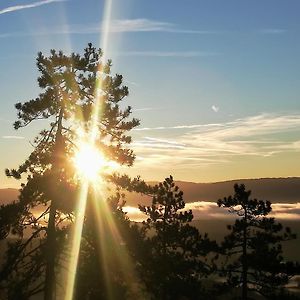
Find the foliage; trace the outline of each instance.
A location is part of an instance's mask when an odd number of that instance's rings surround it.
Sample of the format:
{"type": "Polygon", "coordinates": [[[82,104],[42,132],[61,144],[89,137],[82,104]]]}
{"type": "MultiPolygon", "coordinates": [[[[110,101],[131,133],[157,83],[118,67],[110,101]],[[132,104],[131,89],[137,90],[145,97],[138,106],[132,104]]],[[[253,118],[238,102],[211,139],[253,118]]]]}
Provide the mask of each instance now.
{"type": "MultiPolygon", "coordinates": [[[[28,257],[29,247],[23,233],[30,231],[33,239],[42,239],[35,252],[43,251],[43,259],[39,269],[35,271],[36,278],[45,272],[45,258],[49,268],[49,263],[46,258],[52,257],[51,268],[58,264],[59,256],[62,251],[58,238],[63,235],[65,221],[72,222],[74,207],[79,189],[79,181],[72,160],[76,147],[79,127],[86,135],[95,129],[95,145],[100,148],[106,157],[121,164],[132,165],[134,158],[133,151],[126,146],[131,143],[131,137],[126,133],[139,124],[138,120],[134,118],[129,120],[131,112],[131,107],[121,108],[120,103],[128,94],[128,88],[123,85],[122,75],[111,76],[111,60],[103,61],[102,51],[89,44],[82,55],[76,54],[66,55],[61,51],[51,50],[48,58],[39,52],[37,59],[37,66],[40,73],[38,83],[42,91],[36,98],[23,103],[17,103],[18,119],[14,124],[15,129],[21,128],[36,120],[43,119],[49,120],[49,128],[44,129],[34,141],[34,149],[26,161],[16,169],[6,170],[6,174],[15,178],[20,179],[23,174],[27,174],[27,183],[22,185],[21,193],[18,201],[9,207],[0,207],[0,217],[7,211],[14,214],[14,218],[9,217],[1,218],[1,237],[18,232],[16,244],[10,246],[7,253],[8,258],[14,253],[16,259],[24,256],[28,257]],[[43,211],[38,217],[33,211],[43,211]],[[19,250],[15,251],[16,246],[19,250]]],[[[23,283],[19,292],[29,296],[31,287],[23,277],[14,276],[15,281],[10,278],[10,282],[14,282],[16,287],[23,283]]],[[[27,273],[28,277],[32,278],[32,274],[27,273]]],[[[1,269],[0,274],[4,275],[1,269]]],[[[14,272],[9,275],[13,276],[14,272]]]]}
{"type": "Polygon", "coordinates": [[[193,218],[192,211],[183,210],[185,206],[183,198],[183,193],[174,183],[172,175],[163,182],[153,187],[153,196],[151,206],[140,206],[140,210],[146,214],[149,218],[143,224],[146,234],[146,245],[143,260],[140,262],[143,269],[141,273],[144,281],[149,291],[154,295],[154,299],[180,299],[185,296],[189,299],[206,299],[203,288],[199,281],[212,272],[212,265],[209,264],[208,254],[216,249],[216,244],[208,239],[207,235],[201,236],[196,228],[189,224],[193,218]]]}
{"type": "Polygon", "coordinates": [[[295,238],[288,227],[284,229],[281,224],[276,222],[274,218],[266,217],[271,211],[271,202],[265,201],[250,198],[251,191],[247,191],[244,185],[234,184],[235,195],[218,200],[218,206],[228,208],[230,212],[238,216],[234,224],[228,226],[230,233],[226,236],[222,245],[223,252],[227,257],[227,261],[222,272],[227,275],[229,285],[236,287],[242,285],[242,299],[247,299],[248,290],[255,290],[264,295],[269,296],[273,293],[274,289],[281,287],[288,282],[290,276],[295,274],[299,270],[298,266],[291,262],[286,262],[282,255],[282,247],[281,243],[295,238]]]}
{"type": "Polygon", "coordinates": [[[109,197],[106,202],[102,200],[100,206],[96,207],[91,202],[87,210],[87,215],[81,242],[81,248],[76,281],[75,299],[131,299],[142,293],[139,283],[139,277],[134,277],[135,271],[135,263],[134,256],[139,244],[143,242],[143,237],[137,226],[131,223],[122,209],[124,202],[121,194],[117,191],[116,195],[109,197]],[[102,216],[101,220],[98,220],[94,213],[96,209],[104,211],[108,217],[102,216]]]}

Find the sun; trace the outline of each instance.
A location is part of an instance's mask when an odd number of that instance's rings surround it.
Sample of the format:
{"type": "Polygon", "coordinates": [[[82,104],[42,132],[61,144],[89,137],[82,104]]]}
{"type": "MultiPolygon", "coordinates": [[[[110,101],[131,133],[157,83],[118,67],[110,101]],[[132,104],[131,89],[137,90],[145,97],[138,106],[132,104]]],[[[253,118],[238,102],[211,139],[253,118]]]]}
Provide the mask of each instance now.
{"type": "Polygon", "coordinates": [[[93,143],[84,142],[80,142],[77,150],[74,155],[73,160],[77,173],[81,178],[90,182],[98,182],[101,178],[101,174],[107,173],[115,170],[119,168],[119,165],[115,162],[107,159],[99,149],[95,147],[93,143]]]}
{"type": "Polygon", "coordinates": [[[97,180],[100,176],[101,170],[107,167],[107,162],[105,158],[101,152],[93,145],[88,143],[81,143],[78,149],[75,154],[74,159],[75,168],[80,176],[87,180],[92,182],[97,180]]]}

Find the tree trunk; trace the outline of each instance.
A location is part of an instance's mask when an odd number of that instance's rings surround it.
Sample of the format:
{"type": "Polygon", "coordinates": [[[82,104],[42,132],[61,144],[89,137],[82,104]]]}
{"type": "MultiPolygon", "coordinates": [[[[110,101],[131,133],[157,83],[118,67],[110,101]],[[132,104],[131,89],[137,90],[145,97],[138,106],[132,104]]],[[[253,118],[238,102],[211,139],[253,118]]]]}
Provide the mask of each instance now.
{"type": "MultiPolygon", "coordinates": [[[[52,199],[51,202],[50,207],[48,224],[47,233],[46,250],[45,252],[47,256],[46,259],[45,282],[45,287],[44,300],[56,300],[56,286],[55,265],[56,255],[57,257],[56,248],[56,227],[55,220],[57,208],[56,203],[56,199],[52,199]]],[[[57,130],[55,139],[55,143],[53,155],[53,159],[52,168],[55,175],[60,169],[60,164],[62,144],[62,123],[64,111],[63,105],[59,113],[57,124],[57,130]]],[[[55,180],[59,178],[58,176],[54,176],[55,180]]]]}
{"type": "Polygon", "coordinates": [[[247,300],[247,293],[248,289],[247,288],[247,275],[248,271],[247,256],[247,210],[245,209],[244,223],[243,238],[243,245],[242,264],[242,300],[247,300]]]}
{"type": "Polygon", "coordinates": [[[53,300],[56,298],[55,295],[55,281],[56,283],[55,274],[55,269],[56,247],[56,231],[55,224],[56,206],[54,205],[54,201],[52,200],[51,202],[49,216],[48,226],[47,230],[46,253],[47,256],[45,280],[45,292],[44,299],[47,300],[53,300]]]}

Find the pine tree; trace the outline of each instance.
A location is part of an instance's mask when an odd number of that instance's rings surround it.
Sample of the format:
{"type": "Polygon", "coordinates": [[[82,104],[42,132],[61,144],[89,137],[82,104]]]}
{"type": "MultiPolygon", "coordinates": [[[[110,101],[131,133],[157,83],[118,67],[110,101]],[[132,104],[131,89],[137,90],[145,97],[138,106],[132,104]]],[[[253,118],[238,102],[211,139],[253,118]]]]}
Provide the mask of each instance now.
{"type": "Polygon", "coordinates": [[[139,252],[144,243],[144,236],[139,226],[129,220],[122,208],[125,203],[124,193],[116,192],[116,194],[109,197],[106,202],[101,199],[102,206],[102,210],[109,214],[109,218],[102,218],[100,225],[92,210],[96,209],[91,204],[87,209],[87,216],[82,236],[81,247],[81,253],[78,265],[74,299],[82,300],[87,299],[131,299],[135,298],[139,299],[143,299],[143,286],[138,273],[136,276],[136,264],[140,257],[139,252]]]}
{"type": "Polygon", "coordinates": [[[148,290],[151,291],[155,299],[180,299],[185,296],[189,299],[206,299],[206,295],[201,284],[201,280],[212,272],[212,266],[209,261],[208,254],[216,250],[216,244],[208,239],[207,235],[201,236],[198,230],[189,224],[193,220],[192,210],[184,210],[185,204],[183,197],[183,193],[174,182],[171,176],[152,188],[152,202],[151,206],[140,206],[140,210],[148,216],[148,220],[144,222],[144,227],[146,231],[146,245],[143,259],[141,263],[143,270],[141,273],[148,290]]]}
{"type": "MultiPolygon", "coordinates": [[[[39,272],[35,271],[36,274],[45,274],[45,284],[34,280],[37,287],[35,290],[45,289],[45,300],[51,300],[55,298],[55,269],[61,250],[59,243],[60,229],[59,225],[62,221],[63,216],[73,213],[79,186],[78,178],[71,160],[75,153],[79,127],[86,134],[93,130],[96,123],[95,145],[111,160],[130,166],[134,160],[134,154],[127,146],[131,141],[131,137],[126,133],[139,124],[138,120],[134,118],[130,120],[131,106],[121,110],[120,103],[128,94],[128,88],[123,85],[122,75],[111,76],[111,60],[103,61],[102,51],[89,44],[82,55],[76,54],[67,55],[60,51],[51,50],[48,58],[39,52],[37,59],[37,66],[40,73],[38,83],[42,91],[37,98],[15,105],[18,112],[18,119],[14,124],[15,129],[19,129],[28,125],[35,120],[44,119],[49,120],[49,127],[42,131],[34,142],[34,149],[28,158],[18,169],[6,170],[7,175],[19,179],[26,173],[28,182],[22,185],[20,197],[16,203],[18,207],[17,220],[7,223],[2,234],[6,235],[14,229],[18,228],[19,239],[8,255],[16,258],[19,265],[13,264],[22,274],[14,282],[22,283],[22,290],[26,296],[32,293],[32,276],[30,286],[26,283],[30,275],[26,269],[27,264],[24,260],[29,259],[28,239],[24,240],[22,236],[26,228],[32,227],[33,232],[31,237],[35,239],[39,238],[36,254],[39,250],[40,261],[39,272]],[[32,208],[44,208],[40,216],[35,216],[32,212],[32,208]],[[42,227],[39,221],[43,218],[49,219],[42,227]],[[96,105],[100,105],[100,110],[95,109],[96,105]],[[18,259],[23,255],[24,259],[18,259]]],[[[9,276],[15,276],[12,269],[9,276]]]]}
{"type": "Polygon", "coordinates": [[[226,236],[222,245],[223,252],[227,257],[227,262],[224,267],[223,272],[228,278],[228,282],[232,287],[242,286],[242,300],[248,299],[248,290],[254,290],[266,296],[270,296],[274,289],[281,287],[288,282],[290,276],[296,274],[298,266],[291,262],[286,262],[282,255],[282,242],[297,238],[288,227],[283,232],[283,226],[276,222],[274,218],[266,217],[272,210],[270,202],[250,198],[252,191],[247,191],[244,185],[234,184],[235,195],[218,200],[218,206],[228,208],[230,213],[236,214],[238,217],[233,225],[228,226],[230,233],[226,236]]]}

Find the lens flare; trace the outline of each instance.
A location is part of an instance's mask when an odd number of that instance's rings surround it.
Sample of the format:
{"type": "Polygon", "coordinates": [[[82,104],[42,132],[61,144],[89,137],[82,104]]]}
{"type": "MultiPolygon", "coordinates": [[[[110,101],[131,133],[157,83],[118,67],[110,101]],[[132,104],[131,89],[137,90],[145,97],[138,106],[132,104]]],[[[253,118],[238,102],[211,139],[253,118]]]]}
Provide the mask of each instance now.
{"type": "Polygon", "coordinates": [[[85,211],[88,193],[88,183],[86,180],[81,187],[77,205],[75,213],[75,223],[73,229],[71,241],[71,251],[69,259],[68,275],[67,280],[67,285],[65,297],[65,300],[73,300],[74,289],[76,274],[78,260],[80,248],[81,238],[84,220],[85,211]]]}
{"type": "MultiPolygon", "coordinates": [[[[95,209],[97,228],[100,237],[108,235],[112,238],[114,245],[120,245],[122,238],[118,229],[111,215],[111,212],[105,201],[98,201],[106,198],[103,190],[101,186],[101,174],[116,168],[118,164],[106,160],[104,156],[98,151],[94,145],[98,135],[99,116],[103,107],[102,89],[104,81],[100,79],[97,83],[94,91],[95,103],[92,114],[91,125],[88,143],[81,144],[74,158],[76,169],[85,179],[82,184],[78,199],[78,206],[75,213],[75,222],[73,232],[71,238],[71,250],[67,279],[66,291],[64,300],[73,300],[76,272],[80,248],[80,243],[84,220],[84,215],[90,184],[92,181],[93,193],[92,202],[95,209]]],[[[102,58],[104,63],[106,61],[109,41],[109,35],[111,22],[112,6],[113,0],[105,0],[104,4],[103,25],[101,32],[101,38],[100,45],[104,54],[102,58]]],[[[122,253],[116,253],[118,263],[128,286],[138,282],[138,277],[135,273],[134,266],[132,262],[125,246],[122,253]]],[[[103,263],[103,269],[108,295],[112,288],[109,283],[109,277],[108,267],[105,263],[109,250],[98,240],[103,263]]]]}
{"type": "MultiPolygon", "coordinates": [[[[83,225],[83,218],[78,216],[75,220],[75,228],[71,238],[72,242],[71,249],[71,257],[68,270],[66,292],[65,296],[65,300],[72,300],[73,298],[75,281],[75,277],[78,261],[80,246],[81,237],[83,225]]],[[[95,107],[92,116],[92,122],[91,137],[90,144],[93,145],[97,135],[97,128],[98,120],[100,112],[102,106],[101,91],[103,83],[100,79],[94,92],[95,96],[95,107]]],[[[103,20],[104,26],[103,26],[101,42],[103,53],[106,55],[109,33],[109,28],[111,20],[112,4],[112,0],[106,0],[104,4],[104,9],[103,20]]],[[[87,181],[84,182],[81,188],[81,192],[78,200],[79,200],[77,212],[77,216],[85,210],[87,199],[88,194],[87,181]]],[[[107,59],[104,55],[103,60],[107,59]]]]}

